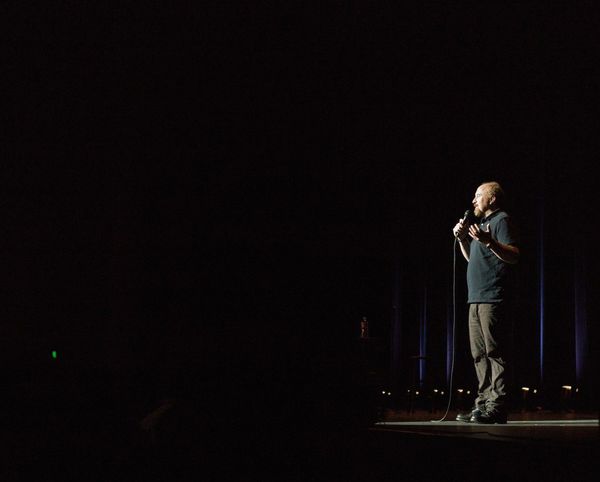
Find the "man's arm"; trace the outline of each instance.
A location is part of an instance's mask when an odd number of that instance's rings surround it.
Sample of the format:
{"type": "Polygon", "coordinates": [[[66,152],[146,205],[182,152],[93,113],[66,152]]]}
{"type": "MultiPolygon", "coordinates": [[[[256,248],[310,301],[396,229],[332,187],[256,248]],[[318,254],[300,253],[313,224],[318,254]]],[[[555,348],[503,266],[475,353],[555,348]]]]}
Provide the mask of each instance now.
{"type": "Polygon", "coordinates": [[[486,230],[481,230],[478,225],[473,225],[469,227],[469,234],[471,238],[480,242],[486,246],[495,255],[501,260],[510,264],[515,264],[519,261],[520,252],[519,248],[514,245],[505,244],[493,239],[489,229],[489,222],[486,230]]]}
{"type": "Polygon", "coordinates": [[[466,236],[464,239],[460,240],[461,239],[458,240],[463,256],[466,260],[468,262],[470,258],[470,242],[466,236]]]}
{"type": "Polygon", "coordinates": [[[453,234],[459,243],[463,256],[468,263],[470,256],[470,242],[468,234],[469,225],[466,221],[466,217],[462,219],[460,219],[453,229],[453,234]]]}
{"type": "Polygon", "coordinates": [[[500,243],[492,238],[490,240],[485,246],[493,252],[498,258],[505,262],[510,264],[514,264],[518,263],[520,252],[519,248],[517,246],[500,243]]]}

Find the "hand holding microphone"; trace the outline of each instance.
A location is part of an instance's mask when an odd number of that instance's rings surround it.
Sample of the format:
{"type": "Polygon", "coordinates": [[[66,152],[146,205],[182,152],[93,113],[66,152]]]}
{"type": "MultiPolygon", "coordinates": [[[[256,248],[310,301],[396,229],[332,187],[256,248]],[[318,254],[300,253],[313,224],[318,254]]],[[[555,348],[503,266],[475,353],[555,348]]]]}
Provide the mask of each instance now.
{"type": "Polygon", "coordinates": [[[469,230],[470,222],[469,224],[470,211],[466,210],[464,214],[462,219],[460,219],[453,229],[453,234],[457,240],[462,241],[467,237],[469,230]]]}

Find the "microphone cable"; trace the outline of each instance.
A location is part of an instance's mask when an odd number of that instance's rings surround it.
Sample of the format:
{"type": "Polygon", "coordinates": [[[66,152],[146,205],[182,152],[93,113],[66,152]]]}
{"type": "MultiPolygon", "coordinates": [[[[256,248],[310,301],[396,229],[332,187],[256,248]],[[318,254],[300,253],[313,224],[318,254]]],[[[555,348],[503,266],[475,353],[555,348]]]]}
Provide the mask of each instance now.
{"type": "Polygon", "coordinates": [[[456,344],[455,340],[456,326],[456,249],[457,239],[455,236],[453,244],[453,271],[452,284],[452,305],[453,309],[452,320],[452,352],[450,372],[449,391],[448,403],[447,406],[446,411],[442,418],[438,420],[431,420],[431,422],[437,423],[445,421],[446,418],[449,412],[452,400],[453,386],[453,379],[455,359],[455,348],[456,344]]]}

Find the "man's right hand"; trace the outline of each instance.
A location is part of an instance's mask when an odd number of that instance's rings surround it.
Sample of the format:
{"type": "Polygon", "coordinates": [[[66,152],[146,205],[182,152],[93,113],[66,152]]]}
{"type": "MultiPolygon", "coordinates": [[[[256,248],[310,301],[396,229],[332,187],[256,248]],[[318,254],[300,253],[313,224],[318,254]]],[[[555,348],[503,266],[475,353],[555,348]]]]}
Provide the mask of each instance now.
{"type": "Polygon", "coordinates": [[[468,234],[469,223],[465,222],[465,220],[464,219],[460,219],[458,223],[454,226],[453,230],[453,234],[458,240],[462,240],[466,238],[468,234]]]}

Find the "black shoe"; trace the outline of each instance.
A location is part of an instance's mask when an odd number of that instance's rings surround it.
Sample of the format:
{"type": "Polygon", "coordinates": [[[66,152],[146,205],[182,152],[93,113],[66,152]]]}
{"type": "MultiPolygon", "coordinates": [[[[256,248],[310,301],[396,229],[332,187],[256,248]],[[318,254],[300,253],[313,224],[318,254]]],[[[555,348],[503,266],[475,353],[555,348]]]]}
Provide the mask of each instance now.
{"type": "Polygon", "coordinates": [[[475,414],[471,417],[470,422],[474,423],[483,424],[507,424],[507,414],[496,410],[491,410],[478,413],[480,414],[475,414]]]}
{"type": "Polygon", "coordinates": [[[471,412],[463,414],[458,414],[456,417],[456,421],[463,422],[471,422],[473,417],[477,415],[478,416],[482,414],[482,410],[478,408],[474,408],[471,412]]]}

